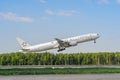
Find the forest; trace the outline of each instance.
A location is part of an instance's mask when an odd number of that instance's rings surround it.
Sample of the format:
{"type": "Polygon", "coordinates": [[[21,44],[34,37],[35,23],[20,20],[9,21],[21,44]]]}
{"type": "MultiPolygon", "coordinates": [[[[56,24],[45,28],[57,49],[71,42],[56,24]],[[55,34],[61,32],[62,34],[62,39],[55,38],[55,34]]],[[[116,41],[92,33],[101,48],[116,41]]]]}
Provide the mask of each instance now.
{"type": "Polygon", "coordinates": [[[15,52],[11,53],[4,53],[0,54],[0,65],[7,65],[5,66],[10,65],[119,65],[120,63],[120,52],[105,52],[89,53],[51,53],[47,52],[39,53],[28,53],[15,52]]]}

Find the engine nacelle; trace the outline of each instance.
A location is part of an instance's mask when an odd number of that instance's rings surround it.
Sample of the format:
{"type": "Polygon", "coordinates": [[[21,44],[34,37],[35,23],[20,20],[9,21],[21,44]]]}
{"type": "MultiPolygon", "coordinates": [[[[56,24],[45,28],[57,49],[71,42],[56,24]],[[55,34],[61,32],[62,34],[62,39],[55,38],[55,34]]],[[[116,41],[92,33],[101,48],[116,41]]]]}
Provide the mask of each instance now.
{"type": "Polygon", "coordinates": [[[19,50],[19,52],[23,52],[23,50],[19,50]]]}
{"type": "Polygon", "coordinates": [[[70,44],[72,46],[77,46],[77,42],[75,41],[71,41],[70,44]]]}

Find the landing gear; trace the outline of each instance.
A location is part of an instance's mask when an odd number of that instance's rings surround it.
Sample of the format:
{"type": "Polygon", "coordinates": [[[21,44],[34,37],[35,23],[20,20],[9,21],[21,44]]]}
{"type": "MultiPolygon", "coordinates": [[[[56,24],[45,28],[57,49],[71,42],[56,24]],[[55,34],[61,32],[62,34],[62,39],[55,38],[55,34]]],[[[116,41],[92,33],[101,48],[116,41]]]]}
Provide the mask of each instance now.
{"type": "Polygon", "coordinates": [[[96,40],[94,40],[94,43],[96,43],[96,40]]]}
{"type": "Polygon", "coordinates": [[[62,49],[59,48],[58,52],[65,50],[65,48],[60,48],[62,49]]]}

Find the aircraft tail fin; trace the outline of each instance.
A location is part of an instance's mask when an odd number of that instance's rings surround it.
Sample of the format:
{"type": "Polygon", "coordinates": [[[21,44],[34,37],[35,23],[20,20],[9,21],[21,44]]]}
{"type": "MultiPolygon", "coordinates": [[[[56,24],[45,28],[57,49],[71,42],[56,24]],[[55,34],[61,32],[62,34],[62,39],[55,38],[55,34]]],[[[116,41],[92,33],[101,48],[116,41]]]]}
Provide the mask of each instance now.
{"type": "Polygon", "coordinates": [[[24,49],[27,47],[31,46],[23,40],[20,38],[18,37],[16,38],[21,47],[24,49]]]}

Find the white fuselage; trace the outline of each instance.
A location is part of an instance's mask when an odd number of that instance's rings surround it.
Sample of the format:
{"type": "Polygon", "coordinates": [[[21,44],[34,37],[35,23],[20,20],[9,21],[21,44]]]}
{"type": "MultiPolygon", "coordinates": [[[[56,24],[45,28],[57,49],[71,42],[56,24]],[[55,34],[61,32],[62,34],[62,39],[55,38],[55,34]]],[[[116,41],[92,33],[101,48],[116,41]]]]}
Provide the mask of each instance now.
{"type": "MultiPolygon", "coordinates": [[[[56,41],[52,41],[50,42],[37,45],[31,46],[30,46],[26,48],[27,52],[37,52],[44,51],[57,48],[59,47],[59,43],[56,41]]],[[[94,39],[94,41],[101,36],[98,35],[100,34],[85,34],[87,35],[83,35],[69,38],[64,39],[60,39],[66,42],[73,42],[73,41],[77,43],[77,44],[80,43],[84,42],[93,41],[94,39]]],[[[71,46],[75,46],[76,45],[71,45],[71,46]]],[[[23,49],[23,51],[24,51],[24,50],[23,49]]],[[[70,46],[69,46],[69,47],[70,47],[70,46]]]]}

